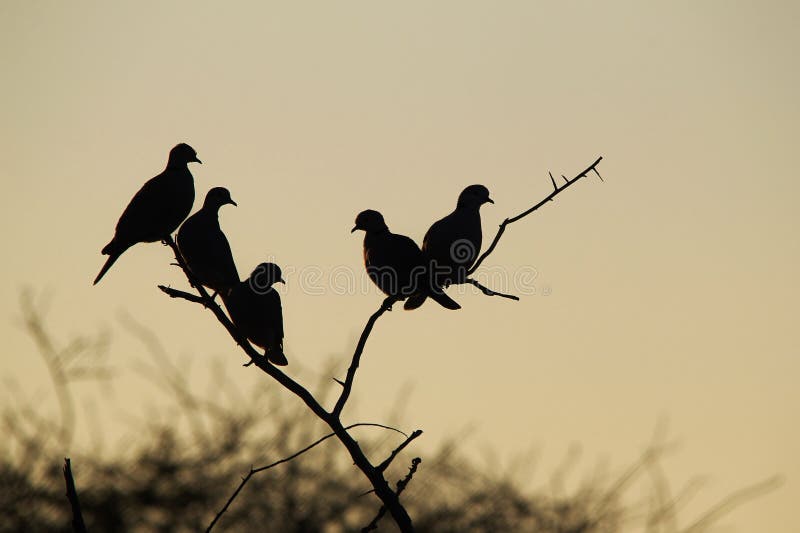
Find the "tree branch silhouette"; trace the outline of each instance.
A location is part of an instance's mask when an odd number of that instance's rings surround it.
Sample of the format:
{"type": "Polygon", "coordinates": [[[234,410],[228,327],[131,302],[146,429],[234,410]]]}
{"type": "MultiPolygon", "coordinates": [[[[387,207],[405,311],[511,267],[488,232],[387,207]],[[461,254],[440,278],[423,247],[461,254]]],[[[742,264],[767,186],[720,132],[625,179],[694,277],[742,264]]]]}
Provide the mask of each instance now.
{"type": "Polygon", "coordinates": [[[360,337],[355,350],[344,383],[341,382],[343,389],[333,409],[332,414],[337,417],[340,416],[346,402],[349,397],[360,361],[361,356],[365,347],[368,338],[376,322],[386,311],[391,310],[392,305],[398,301],[394,298],[388,296],[383,302],[380,308],[374,313],[370,317],[360,337]]]}
{"type": "MultiPolygon", "coordinates": [[[[412,461],[409,471],[405,477],[397,482],[397,494],[402,493],[416,472],[419,465],[422,461],[420,457],[416,457],[412,461]]],[[[385,506],[382,506],[379,510],[376,515],[370,523],[362,529],[362,533],[368,532],[377,529],[377,524],[385,514],[386,510],[385,506]]]]}
{"type": "MultiPolygon", "coordinates": [[[[603,158],[601,155],[590,165],[579,174],[570,180],[563,176],[561,177],[565,180],[565,184],[559,187],[551,173],[550,176],[554,189],[548,196],[530,208],[516,216],[510,218],[506,218],[500,225],[498,231],[490,245],[487,249],[478,259],[472,267],[468,270],[467,275],[472,275],[480,266],[483,262],[495,249],[505,231],[507,226],[529,215],[540,208],[548,202],[552,201],[556,196],[593,171],[602,181],[602,178],[596,168],[603,158]]],[[[469,279],[467,282],[472,283],[469,279]]]]}
{"type": "Polygon", "coordinates": [[[65,458],[63,471],[66,487],[66,494],[70,504],[73,518],[72,521],[72,528],[75,533],[86,533],[87,531],[83,518],[80,504],[71,468],[71,463],[69,458],[65,458]]]}
{"type": "Polygon", "coordinates": [[[521,300],[518,296],[509,294],[501,293],[488,288],[483,285],[476,280],[472,278],[466,278],[464,282],[465,283],[473,285],[479,289],[484,294],[488,296],[497,296],[517,301],[521,300]]]}
{"type": "MultiPolygon", "coordinates": [[[[421,459],[415,458],[406,478],[398,482],[396,491],[390,487],[384,476],[385,470],[401,450],[423,433],[418,429],[392,452],[388,458],[377,466],[371,463],[356,440],[349,434],[348,429],[355,426],[343,426],[340,417],[351,392],[364,348],[377,320],[398,300],[392,297],[386,298],[378,309],[369,318],[362,332],[353,354],[344,382],[335,380],[342,385],[342,390],[331,411],[327,411],[306,388],[269,362],[267,358],[258,353],[231,321],[221,308],[189,271],[174,240],[170,236],[163,242],[173,250],[177,264],[183,271],[192,287],[197,291],[197,295],[184,291],[160,285],[159,289],[172,298],[181,298],[208,308],[250,359],[250,363],[255,365],[301,399],[312,412],[332,429],[333,433],[294,455],[275,464],[291,460],[334,434],[349,452],[354,463],[369,480],[375,493],[382,502],[382,507],[373,521],[367,526],[366,531],[377,527],[377,523],[388,510],[402,532],[413,531],[412,521],[398,497],[414,474],[421,459]]],[[[595,168],[602,159],[602,156],[572,180],[565,179],[566,184],[558,187],[553,179],[554,191],[543,200],[521,214],[504,220],[491,244],[468,272],[470,276],[494,250],[508,225],[532,213],[561,192],[593,170],[599,176],[595,168]]],[[[259,470],[252,469],[208,527],[209,531],[233,501],[250,478],[259,470]]],[[[497,292],[485,287],[475,280],[468,278],[463,282],[474,285],[487,295],[519,300],[516,296],[497,292]]]]}
{"type": "Polygon", "coordinates": [[[396,448],[392,451],[389,457],[380,464],[377,468],[381,471],[386,470],[391,463],[398,454],[412,441],[418,437],[423,433],[422,430],[416,430],[409,436],[396,448]]]}
{"type": "Polygon", "coordinates": [[[200,283],[196,281],[187,267],[173,238],[169,236],[164,242],[172,249],[178,264],[191,284],[199,294],[199,299],[193,296],[186,298],[189,294],[162,286],[158,287],[171,297],[178,297],[203,305],[211,311],[255,365],[301,399],[314,414],[329,426],[348,451],[355,465],[361,470],[371,483],[375,493],[391,514],[401,531],[406,532],[413,531],[412,521],[406,510],[399,502],[398,494],[391,488],[383,475],[368,459],[356,440],[350,435],[340,420],[340,414],[351,388],[360,355],[375,322],[383,313],[391,307],[391,299],[385,300],[378,311],[370,318],[354,355],[347,379],[343,393],[332,412],[328,412],[307,389],[273,365],[253,348],[200,283]]]}
{"type": "MultiPolygon", "coordinates": [[[[206,529],[206,533],[210,532],[238,495],[249,480],[257,473],[262,472],[289,461],[307,452],[328,439],[336,435],[336,433],[329,433],[293,454],[272,463],[268,465],[256,468],[252,468],[244,478],[206,529]]],[[[347,430],[354,428],[367,426],[372,427],[378,427],[394,431],[408,437],[405,433],[398,429],[378,423],[355,423],[343,428],[347,430]]],[[[408,438],[401,447],[410,440],[408,438]]],[[[415,433],[422,433],[418,429],[415,433]]]]}

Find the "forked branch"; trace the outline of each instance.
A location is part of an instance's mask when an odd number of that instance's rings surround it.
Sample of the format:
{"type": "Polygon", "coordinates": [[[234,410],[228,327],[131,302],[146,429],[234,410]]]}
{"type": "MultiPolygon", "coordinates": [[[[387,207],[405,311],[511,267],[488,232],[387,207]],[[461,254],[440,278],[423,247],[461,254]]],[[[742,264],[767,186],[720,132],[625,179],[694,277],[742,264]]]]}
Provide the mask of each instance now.
{"type": "MultiPolygon", "coordinates": [[[[212,311],[216,317],[255,365],[297,396],[308,406],[315,415],[326,423],[348,451],[354,463],[370,481],[376,494],[391,514],[401,531],[413,531],[412,522],[407,512],[400,503],[397,494],[391,488],[383,476],[383,472],[375,468],[366,456],[356,440],[351,436],[341,422],[339,416],[351,389],[359,359],[375,321],[386,311],[390,309],[393,301],[386,299],[380,309],[370,318],[356,349],[344,388],[333,412],[327,412],[311,393],[301,385],[269,362],[267,358],[258,353],[232,323],[200,283],[196,281],[187,267],[177,246],[171,236],[166,238],[165,243],[172,248],[177,262],[184,272],[189,282],[199,292],[199,298],[192,294],[162,286],[158,287],[171,297],[181,298],[203,305],[212,311]]],[[[239,493],[238,489],[233,498],[239,493]]]]}
{"type": "MultiPolygon", "coordinates": [[[[403,491],[411,480],[416,472],[419,465],[422,461],[422,459],[416,456],[412,461],[409,471],[405,477],[397,482],[396,494],[399,496],[403,491]]],[[[385,514],[386,510],[385,506],[382,506],[377,513],[371,522],[361,530],[364,533],[377,529],[377,525],[380,520],[385,514]]]]}
{"type": "MultiPolygon", "coordinates": [[[[329,433],[293,454],[265,466],[251,469],[228,499],[220,511],[216,514],[214,518],[207,528],[206,533],[210,532],[238,495],[250,479],[256,474],[267,470],[284,463],[288,462],[309,451],[326,440],[336,435],[336,433],[329,433]]],[[[346,430],[363,426],[379,427],[397,432],[406,436],[406,434],[396,428],[376,423],[356,423],[343,428],[346,430]]],[[[408,442],[408,439],[403,442],[408,442]]]]}

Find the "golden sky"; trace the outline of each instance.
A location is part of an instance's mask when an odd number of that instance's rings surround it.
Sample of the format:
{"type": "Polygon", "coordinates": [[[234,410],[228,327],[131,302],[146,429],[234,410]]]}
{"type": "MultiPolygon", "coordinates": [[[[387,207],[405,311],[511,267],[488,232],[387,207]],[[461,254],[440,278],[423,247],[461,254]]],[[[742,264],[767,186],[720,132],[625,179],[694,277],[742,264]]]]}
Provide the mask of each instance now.
{"type": "Polygon", "coordinates": [[[577,184],[541,211],[510,227],[484,272],[519,280],[519,272],[535,272],[534,293],[516,303],[461,288],[461,312],[447,312],[431,304],[411,313],[399,309],[381,318],[367,346],[348,416],[380,422],[407,386],[406,425],[426,430],[415,446],[431,446],[467,426],[475,428],[465,447],[494,449],[501,459],[533,447],[540,449],[544,473],[577,441],[583,446],[585,471],[602,458],[620,467],[635,459],[662,418],[683,447],[665,465],[677,486],[700,474],[708,480],[694,510],[701,510],[731,491],[776,473],[786,476],[782,488],[731,513],[717,531],[794,531],[800,474],[798,319],[800,250],[795,153],[799,137],[798,4],[791,2],[424,2],[0,2],[0,155],[2,239],[0,332],[7,346],[0,374],[21,381],[33,396],[48,389],[44,368],[17,324],[18,292],[27,285],[51,291],[53,327],[64,337],[105,325],[113,329],[112,362],[121,372],[114,401],[134,413],[142,395],[126,378],[141,346],[118,322],[125,311],[156,331],[170,352],[190,357],[197,374],[216,356],[230,356],[230,376],[248,383],[266,378],[240,366],[242,356],[209,314],[159,294],[156,283],[184,284],[162,245],[138,245],[122,256],[98,287],[90,284],[105,259],[99,253],[133,192],[163,168],[169,148],[181,140],[192,144],[205,164],[192,167],[199,199],[213,186],[226,186],[240,206],[223,208],[221,218],[242,275],[271,257],[288,273],[284,300],[289,370],[308,382],[324,379],[325,362],[335,355],[343,375],[356,335],[382,299],[374,287],[337,290],[351,272],[361,274],[361,236],[349,234],[356,213],[368,207],[382,211],[391,229],[420,240],[431,223],[451,211],[463,186],[485,183],[496,203],[482,208],[487,241],[500,221],[536,203],[551,190],[547,170],[572,176],[600,155],[605,184],[593,179],[577,184]]]}

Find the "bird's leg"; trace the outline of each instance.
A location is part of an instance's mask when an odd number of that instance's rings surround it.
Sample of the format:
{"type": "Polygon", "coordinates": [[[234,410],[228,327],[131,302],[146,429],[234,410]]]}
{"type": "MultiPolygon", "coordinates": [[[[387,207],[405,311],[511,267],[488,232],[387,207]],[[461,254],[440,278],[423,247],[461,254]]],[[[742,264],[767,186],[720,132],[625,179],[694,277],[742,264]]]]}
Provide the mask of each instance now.
{"type": "Polygon", "coordinates": [[[384,299],[382,306],[382,307],[386,308],[386,310],[391,312],[392,308],[392,305],[397,301],[395,297],[391,296],[388,296],[388,297],[384,299]]]}

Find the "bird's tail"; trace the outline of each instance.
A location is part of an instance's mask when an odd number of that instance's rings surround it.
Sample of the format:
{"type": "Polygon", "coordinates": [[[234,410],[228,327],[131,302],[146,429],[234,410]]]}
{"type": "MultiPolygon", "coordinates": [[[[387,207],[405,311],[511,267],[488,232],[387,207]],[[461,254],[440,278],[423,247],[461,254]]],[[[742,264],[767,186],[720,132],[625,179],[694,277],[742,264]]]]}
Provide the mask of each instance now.
{"type": "Polygon", "coordinates": [[[462,307],[454,300],[440,290],[436,291],[437,290],[430,292],[429,296],[435,301],[445,308],[452,310],[457,310],[462,307]]]}
{"type": "Polygon", "coordinates": [[[277,366],[284,366],[288,365],[288,361],[280,346],[276,347],[270,347],[265,350],[265,354],[268,360],[273,364],[277,366]]]}
{"type": "Polygon", "coordinates": [[[416,293],[411,296],[405,301],[404,306],[404,310],[413,310],[418,308],[424,303],[428,296],[424,293],[416,293]]]}
{"type": "Polygon", "coordinates": [[[102,249],[101,253],[104,255],[109,255],[109,257],[94,280],[93,285],[96,285],[102,278],[115,262],[128,247],[128,246],[121,245],[114,240],[112,240],[102,249]]]}
{"type": "Polygon", "coordinates": [[[414,294],[405,301],[404,306],[404,310],[413,310],[419,308],[425,301],[429,297],[447,309],[453,310],[457,310],[461,308],[459,304],[439,289],[428,292],[414,294]]]}

